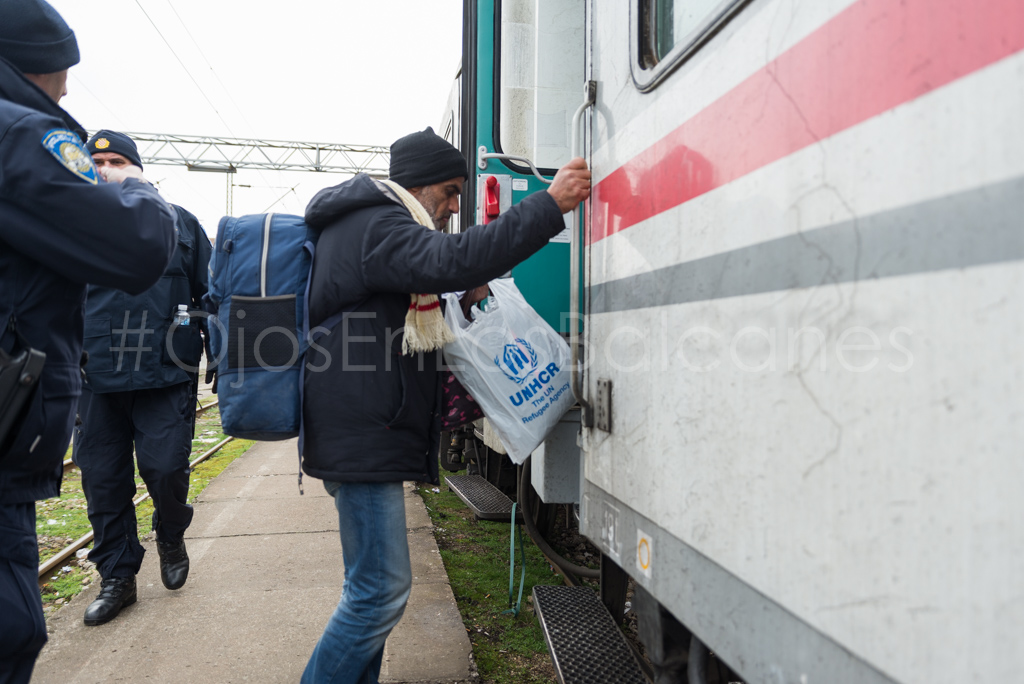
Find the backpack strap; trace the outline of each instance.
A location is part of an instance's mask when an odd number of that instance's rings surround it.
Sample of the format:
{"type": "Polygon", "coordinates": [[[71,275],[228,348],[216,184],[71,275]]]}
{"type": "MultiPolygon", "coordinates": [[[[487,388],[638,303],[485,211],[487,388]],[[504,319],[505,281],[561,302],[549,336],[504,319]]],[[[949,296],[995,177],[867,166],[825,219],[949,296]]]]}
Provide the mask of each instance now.
{"type": "MultiPolygon", "coordinates": [[[[304,494],[302,483],[302,458],[304,450],[304,383],[306,363],[304,359],[300,367],[299,388],[299,421],[298,454],[299,463],[298,476],[298,484],[300,496],[304,494]]],[[[308,346],[312,343],[309,320],[309,302],[312,279],[313,261],[315,253],[315,244],[310,240],[306,240],[303,247],[310,255],[310,270],[303,298],[303,314],[302,329],[303,339],[308,346]]]]}

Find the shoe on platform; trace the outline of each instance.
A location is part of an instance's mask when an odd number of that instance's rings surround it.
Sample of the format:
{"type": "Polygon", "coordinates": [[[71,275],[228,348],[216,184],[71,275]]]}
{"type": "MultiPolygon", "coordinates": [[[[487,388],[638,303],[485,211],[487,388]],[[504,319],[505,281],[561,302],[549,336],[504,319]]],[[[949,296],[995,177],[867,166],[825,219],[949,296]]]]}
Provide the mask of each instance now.
{"type": "Polygon", "coordinates": [[[161,579],[166,589],[175,590],[183,586],[186,581],[189,570],[189,560],[184,541],[182,540],[177,542],[163,542],[157,541],[157,549],[160,560],[161,579]]]}
{"type": "Polygon", "coordinates": [[[115,577],[101,580],[101,588],[98,597],[89,605],[84,614],[84,623],[88,626],[94,626],[106,623],[118,615],[122,608],[135,603],[137,599],[136,578],[133,576],[129,578],[115,577]]]}

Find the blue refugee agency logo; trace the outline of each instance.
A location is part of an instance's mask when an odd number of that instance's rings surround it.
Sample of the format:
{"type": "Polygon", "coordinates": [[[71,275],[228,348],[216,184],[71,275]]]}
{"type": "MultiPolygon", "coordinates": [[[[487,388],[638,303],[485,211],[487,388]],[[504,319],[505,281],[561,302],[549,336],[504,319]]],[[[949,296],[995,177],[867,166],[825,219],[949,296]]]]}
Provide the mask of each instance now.
{"type": "Polygon", "coordinates": [[[54,129],[47,132],[41,142],[45,149],[67,169],[78,177],[94,185],[98,184],[98,173],[90,155],[76,134],[66,129],[54,129]]]}
{"type": "Polygon", "coordinates": [[[517,384],[521,384],[531,377],[538,369],[538,356],[530,344],[521,338],[516,338],[514,343],[506,344],[501,358],[495,357],[494,362],[508,378],[517,384]]]}

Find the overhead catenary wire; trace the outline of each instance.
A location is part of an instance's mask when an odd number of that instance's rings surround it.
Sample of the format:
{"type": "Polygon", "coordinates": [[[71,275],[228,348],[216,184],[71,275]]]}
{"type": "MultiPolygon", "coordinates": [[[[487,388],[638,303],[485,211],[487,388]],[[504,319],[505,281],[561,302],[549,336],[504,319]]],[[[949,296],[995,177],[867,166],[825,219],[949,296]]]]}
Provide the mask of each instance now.
{"type": "Polygon", "coordinates": [[[107,105],[103,99],[98,96],[87,86],[85,82],[74,73],[69,71],[69,77],[74,79],[75,82],[86,92],[96,100],[96,102],[108,112],[119,126],[126,128],[127,126],[113,110],[107,105]]]}
{"type": "MultiPolygon", "coordinates": [[[[206,63],[214,77],[225,93],[252,134],[256,132],[254,127],[245,115],[244,111],[233,97],[230,90],[221,78],[198,42],[195,38],[171,1],[172,0],[165,0],[175,16],[203,59],[206,63]]],[[[258,169],[257,173],[264,182],[269,185],[269,181],[262,171],[258,169]]]]}
{"type": "Polygon", "coordinates": [[[231,102],[235,107],[242,119],[250,130],[250,133],[255,133],[254,128],[245,115],[243,110],[235,100],[231,94],[230,90],[217,73],[215,69],[198,42],[191,33],[186,24],[170,0],[166,0],[168,5],[203,59],[231,102]]]}
{"type": "MultiPolygon", "coordinates": [[[[203,87],[199,80],[176,49],[157,21],[160,17],[147,11],[141,0],[135,0],[136,5],[164,43],[180,66],[231,136],[239,140],[239,137],[216,104],[211,96],[203,87]]],[[[171,0],[165,0],[169,8],[210,71],[241,118],[249,128],[253,128],[242,109],[191,31],[182,15],[171,0]]],[[[266,169],[255,167],[256,171],[266,188],[274,185],[265,174],[266,169]]],[[[298,212],[302,212],[301,201],[298,194],[294,192],[298,185],[292,188],[298,212]]],[[[269,206],[273,207],[289,198],[287,193],[277,199],[269,206]]],[[[236,186],[232,186],[229,179],[228,201],[230,205],[232,195],[231,188],[236,186]]],[[[294,205],[290,201],[285,204],[286,209],[291,210],[294,205]]],[[[281,176],[281,170],[271,169],[277,171],[281,176]]],[[[101,105],[106,106],[101,100],[101,105]]]]}
{"type": "Polygon", "coordinates": [[[302,183],[294,185],[290,188],[282,195],[276,200],[267,207],[260,213],[266,213],[273,207],[279,203],[287,197],[290,193],[294,193],[297,195],[294,190],[302,183]]]}
{"type": "Polygon", "coordinates": [[[211,107],[233,137],[236,135],[228,123],[221,114],[219,110],[201,86],[167,39],[142,5],[140,0],[135,0],[137,5],[181,66],[203,97],[211,107]]]}

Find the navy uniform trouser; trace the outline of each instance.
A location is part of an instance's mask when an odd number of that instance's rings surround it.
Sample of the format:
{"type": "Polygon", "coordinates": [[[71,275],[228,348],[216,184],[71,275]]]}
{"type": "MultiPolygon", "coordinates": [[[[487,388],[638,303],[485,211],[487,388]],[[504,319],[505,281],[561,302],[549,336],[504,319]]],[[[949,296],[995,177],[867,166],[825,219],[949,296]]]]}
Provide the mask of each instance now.
{"type": "Polygon", "coordinates": [[[89,519],[96,537],[88,559],[96,564],[102,578],[131,577],[139,572],[145,551],[139,542],[133,498],[136,494],[134,475],[133,446],[140,474],[154,503],[153,527],[159,542],[175,542],[181,540],[192,519],[193,511],[187,500],[191,447],[194,425],[194,396],[190,382],[162,388],[97,394],[84,387],[79,404],[80,425],[76,428],[73,457],[81,472],[89,519]]]}
{"type": "Polygon", "coordinates": [[[35,525],[36,519],[34,502],[13,504],[0,504],[0,684],[28,684],[36,658],[47,640],[47,635],[38,586],[38,551],[35,525]]]}

